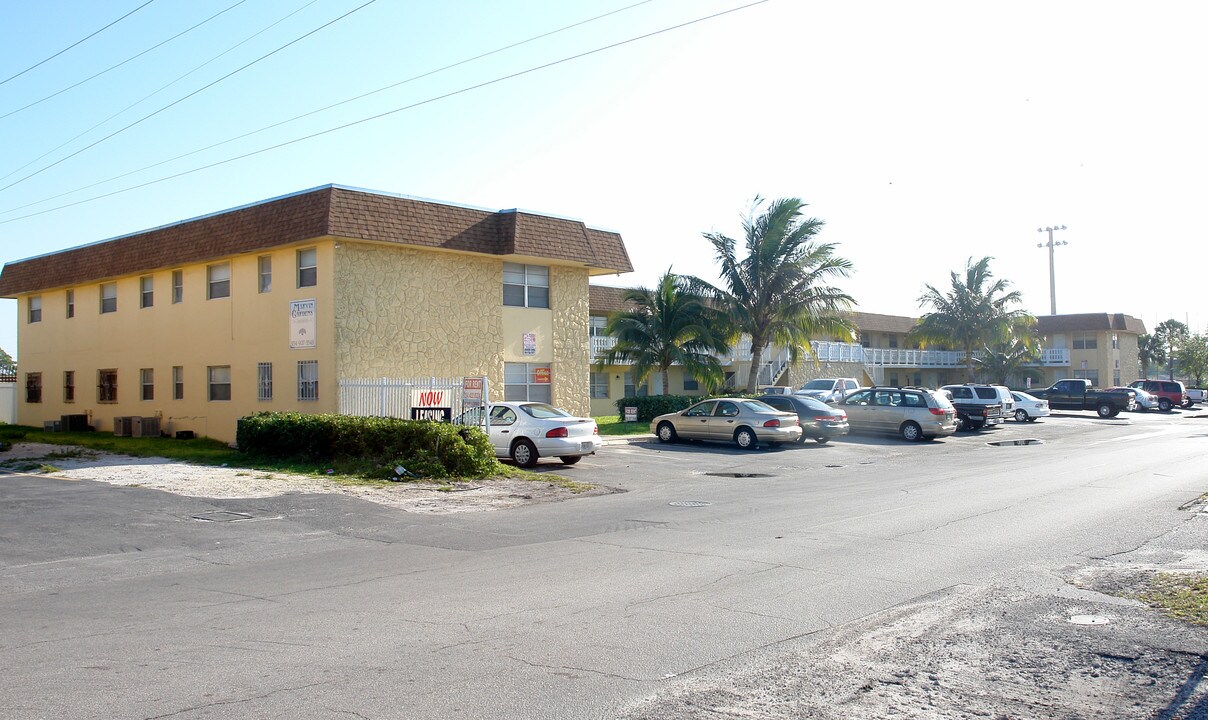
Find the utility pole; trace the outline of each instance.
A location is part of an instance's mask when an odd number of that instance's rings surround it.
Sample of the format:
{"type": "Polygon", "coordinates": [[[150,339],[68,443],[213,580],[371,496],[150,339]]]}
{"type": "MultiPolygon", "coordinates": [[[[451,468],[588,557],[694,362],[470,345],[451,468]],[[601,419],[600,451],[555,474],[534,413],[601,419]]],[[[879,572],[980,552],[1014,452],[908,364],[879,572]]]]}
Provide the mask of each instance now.
{"type": "Polygon", "coordinates": [[[1047,247],[1049,252],[1050,280],[1051,315],[1057,315],[1055,293],[1055,273],[1054,250],[1055,246],[1063,246],[1069,243],[1065,241],[1061,241],[1055,242],[1053,238],[1054,231],[1062,231],[1067,229],[1065,225],[1057,225],[1042,228],[1038,228],[1038,232],[1048,232],[1048,242],[1038,244],[1037,248],[1042,248],[1047,247]]]}

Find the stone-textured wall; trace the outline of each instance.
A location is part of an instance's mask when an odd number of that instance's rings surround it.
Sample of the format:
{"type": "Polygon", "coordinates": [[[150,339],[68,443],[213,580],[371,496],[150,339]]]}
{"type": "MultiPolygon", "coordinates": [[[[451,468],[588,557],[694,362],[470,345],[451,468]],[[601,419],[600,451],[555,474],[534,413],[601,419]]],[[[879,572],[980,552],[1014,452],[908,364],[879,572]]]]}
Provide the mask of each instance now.
{"type": "Polygon", "coordinates": [[[1138,336],[1134,334],[1118,333],[1119,346],[1121,383],[1127,384],[1141,377],[1141,365],[1139,355],[1138,336]]]}
{"type": "Polygon", "coordinates": [[[830,378],[853,377],[863,385],[872,384],[873,379],[868,376],[867,368],[861,363],[833,362],[814,362],[812,358],[804,358],[797,363],[790,365],[783,384],[798,387],[813,379],[822,378],[830,378]]]}
{"type": "Polygon", "coordinates": [[[552,399],[554,405],[576,415],[590,416],[589,384],[590,380],[589,297],[588,274],[585,268],[550,266],[550,304],[553,311],[554,386],[552,399]]]}
{"type": "Polygon", "coordinates": [[[335,322],[337,375],[341,378],[402,377],[487,375],[494,399],[502,397],[503,382],[501,264],[499,259],[419,250],[411,248],[342,241],[335,254],[335,322]]]}

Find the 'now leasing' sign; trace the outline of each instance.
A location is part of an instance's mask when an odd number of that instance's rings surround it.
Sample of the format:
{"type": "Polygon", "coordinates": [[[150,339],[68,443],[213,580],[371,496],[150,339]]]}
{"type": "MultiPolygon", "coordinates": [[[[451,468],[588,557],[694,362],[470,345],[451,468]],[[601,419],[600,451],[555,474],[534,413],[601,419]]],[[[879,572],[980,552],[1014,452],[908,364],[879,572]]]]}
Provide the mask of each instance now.
{"type": "Polygon", "coordinates": [[[411,420],[429,420],[441,422],[447,422],[451,420],[452,400],[450,391],[441,389],[411,389],[411,420]]]}

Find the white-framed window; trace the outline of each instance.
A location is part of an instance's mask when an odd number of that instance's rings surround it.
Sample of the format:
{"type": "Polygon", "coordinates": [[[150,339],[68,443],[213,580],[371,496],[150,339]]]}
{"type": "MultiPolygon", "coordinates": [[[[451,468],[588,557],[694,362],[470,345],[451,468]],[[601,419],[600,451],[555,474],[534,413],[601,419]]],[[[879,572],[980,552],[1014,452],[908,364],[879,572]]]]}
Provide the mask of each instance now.
{"type": "Polygon", "coordinates": [[[257,399],[261,401],[271,401],[273,396],[272,375],[272,363],[267,363],[263,362],[258,364],[257,368],[258,374],[258,388],[257,399]]]}
{"type": "Polygon", "coordinates": [[[74,290],[72,289],[68,289],[65,294],[66,306],[66,318],[70,319],[74,317],[75,313],[74,290]]]}
{"type": "Polygon", "coordinates": [[[154,370],[150,368],[142,368],[140,373],[141,400],[148,401],[154,399],[154,370]]]}
{"type": "Polygon", "coordinates": [[[40,323],[42,316],[42,300],[41,296],[31,296],[28,301],[28,323],[40,323]]]}
{"type": "Polygon", "coordinates": [[[635,385],[633,372],[626,372],[624,375],[624,397],[645,397],[649,395],[650,389],[649,377],[640,387],[635,385]]]}
{"type": "Polygon", "coordinates": [[[530,401],[550,403],[552,398],[551,370],[548,363],[504,363],[504,399],[508,401],[530,401]]]}
{"type": "Polygon", "coordinates": [[[317,286],[317,248],[311,248],[297,250],[297,288],[309,287],[317,286]]]}
{"type": "Polygon", "coordinates": [[[183,299],[183,270],[174,270],[172,273],[172,303],[177,304],[181,303],[183,299]]]}
{"type": "Polygon", "coordinates": [[[314,401],[318,400],[318,361],[314,360],[308,360],[304,361],[298,361],[297,365],[298,379],[298,401],[314,401]]]}
{"type": "Polygon", "coordinates": [[[607,399],[609,396],[609,373],[605,372],[590,372],[590,397],[594,399],[607,399]]]}
{"type": "Polygon", "coordinates": [[[207,298],[212,299],[225,298],[230,296],[230,287],[231,269],[229,263],[222,263],[208,266],[207,267],[207,281],[208,285],[207,298]]]}
{"type": "Polygon", "coordinates": [[[99,293],[100,299],[100,312],[103,314],[116,312],[117,308],[117,287],[116,283],[104,283],[100,285],[99,293]]]}
{"type": "Polygon", "coordinates": [[[608,318],[603,316],[594,316],[589,316],[589,337],[595,338],[598,337],[607,337],[606,329],[608,318]]]}
{"type": "Polygon", "coordinates": [[[154,303],[153,280],[153,276],[142,276],[139,281],[140,283],[140,308],[148,308],[153,307],[154,303]]]}
{"type": "Polygon", "coordinates": [[[210,366],[207,368],[208,378],[208,399],[211,401],[229,401],[231,398],[231,370],[230,366],[210,366]]]}
{"type": "Polygon", "coordinates": [[[1083,349],[1097,349],[1097,339],[1095,335],[1091,334],[1092,335],[1074,335],[1072,343],[1072,348],[1076,350],[1083,349]]]}
{"type": "Polygon", "coordinates": [[[266,255],[258,257],[258,289],[259,293],[267,293],[271,291],[272,279],[272,260],[271,256],[266,255]]]}
{"type": "Polygon", "coordinates": [[[509,306],[537,308],[549,308],[549,267],[505,262],[503,266],[503,305],[509,306]]]}
{"type": "Polygon", "coordinates": [[[184,399],[184,375],[183,366],[173,366],[172,370],[173,386],[173,399],[178,400],[184,399]]]}

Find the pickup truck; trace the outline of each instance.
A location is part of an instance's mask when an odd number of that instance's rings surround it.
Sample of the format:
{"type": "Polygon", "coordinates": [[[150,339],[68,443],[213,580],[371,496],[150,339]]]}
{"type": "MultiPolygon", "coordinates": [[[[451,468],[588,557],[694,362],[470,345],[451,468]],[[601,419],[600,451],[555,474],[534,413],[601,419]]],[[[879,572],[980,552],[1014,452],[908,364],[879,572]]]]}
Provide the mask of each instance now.
{"type": "MultiPolygon", "coordinates": [[[[1004,408],[998,387],[971,383],[962,385],[947,385],[940,388],[941,391],[947,393],[957,413],[958,430],[976,430],[988,425],[992,426],[1000,423],[1004,415],[1004,408]]],[[[1007,414],[1013,416],[1014,408],[1013,403],[1007,414]]],[[[1009,390],[1005,394],[1009,395],[1009,390]]]]}
{"type": "Polygon", "coordinates": [[[1116,417],[1120,412],[1135,409],[1135,394],[1126,390],[1103,390],[1092,387],[1090,381],[1085,379],[1068,379],[1059,381],[1047,389],[1027,391],[1035,397],[1048,400],[1051,410],[1093,410],[1102,418],[1116,417]]]}
{"type": "Polygon", "coordinates": [[[795,394],[814,398],[824,403],[833,404],[840,402],[848,395],[861,388],[857,378],[819,378],[807,382],[798,389],[795,394]]]}

